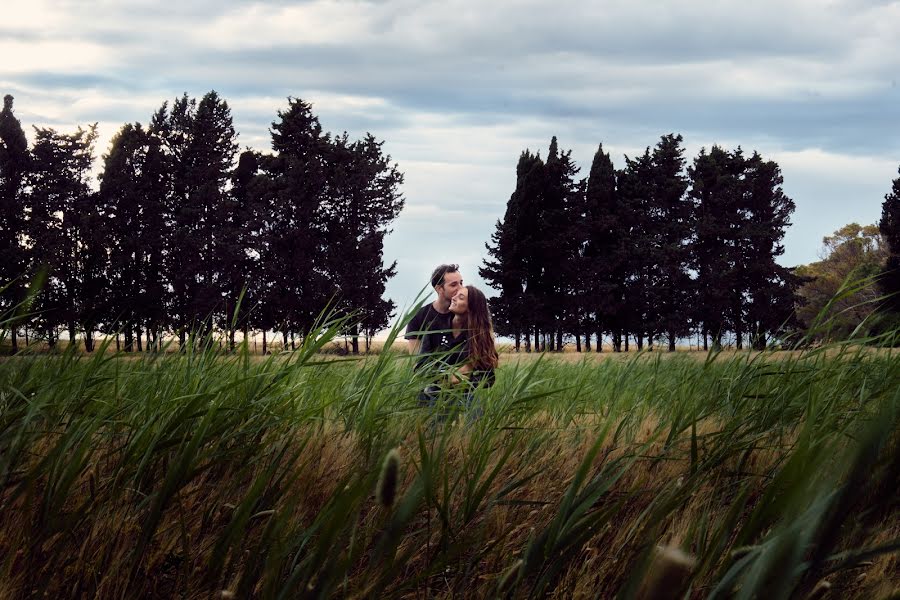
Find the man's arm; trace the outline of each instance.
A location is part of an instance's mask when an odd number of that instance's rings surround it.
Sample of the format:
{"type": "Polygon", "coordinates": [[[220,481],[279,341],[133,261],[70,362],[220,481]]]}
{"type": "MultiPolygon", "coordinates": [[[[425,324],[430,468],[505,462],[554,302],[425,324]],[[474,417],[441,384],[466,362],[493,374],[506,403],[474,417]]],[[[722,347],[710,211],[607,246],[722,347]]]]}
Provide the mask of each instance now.
{"type": "Polygon", "coordinates": [[[414,355],[419,353],[422,345],[422,333],[419,333],[422,328],[424,319],[424,314],[423,309],[420,309],[414,316],[408,324],[406,330],[406,337],[408,345],[408,349],[409,353],[414,355]]]}

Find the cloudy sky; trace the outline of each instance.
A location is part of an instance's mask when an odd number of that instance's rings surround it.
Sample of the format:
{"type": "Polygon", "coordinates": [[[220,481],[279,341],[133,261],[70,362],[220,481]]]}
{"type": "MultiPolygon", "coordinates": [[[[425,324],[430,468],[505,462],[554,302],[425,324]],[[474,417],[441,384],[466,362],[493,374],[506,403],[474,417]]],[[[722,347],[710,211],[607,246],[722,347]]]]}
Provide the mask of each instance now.
{"type": "Polygon", "coordinates": [[[403,305],[415,295],[437,262],[460,262],[467,281],[476,283],[484,246],[514,187],[516,158],[524,147],[545,152],[552,134],[574,155],[585,177],[596,146],[602,142],[618,167],[669,131],[683,134],[689,159],[711,144],[755,150],[781,164],[785,191],[797,204],[782,263],[790,265],[816,260],[822,236],[851,221],[875,222],[900,160],[900,1],[756,1],[691,3],[671,0],[647,1],[476,2],[403,0],[365,2],[105,1],[6,0],[0,25],[0,94],[14,94],[16,114],[30,134],[30,124],[70,131],[80,124],[100,122],[99,155],[123,122],[146,121],[160,104],[186,92],[195,98],[214,88],[230,103],[241,145],[268,151],[268,127],[290,95],[310,101],[327,131],[377,135],[404,173],[406,206],[386,244],[386,259],[398,261],[399,275],[389,284],[388,295],[403,305]]]}

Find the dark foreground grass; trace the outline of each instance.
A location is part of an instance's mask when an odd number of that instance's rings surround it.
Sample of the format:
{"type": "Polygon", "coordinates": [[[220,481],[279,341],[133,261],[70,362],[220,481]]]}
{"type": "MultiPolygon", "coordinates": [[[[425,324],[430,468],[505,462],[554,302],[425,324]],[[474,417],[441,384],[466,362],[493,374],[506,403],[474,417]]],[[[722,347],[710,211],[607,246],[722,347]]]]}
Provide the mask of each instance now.
{"type": "Polygon", "coordinates": [[[404,354],[385,352],[361,361],[321,360],[318,350],[338,333],[335,323],[288,355],[252,360],[247,352],[221,354],[199,340],[187,354],[165,353],[124,360],[112,353],[21,356],[0,362],[0,597],[101,598],[494,597],[803,598],[826,591],[833,598],[883,598],[898,593],[900,355],[848,346],[785,354],[709,355],[708,359],[640,355],[617,361],[512,361],[501,367],[496,388],[480,391],[469,414],[451,392],[435,411],[417,406],[418,381],[404,354]]]}

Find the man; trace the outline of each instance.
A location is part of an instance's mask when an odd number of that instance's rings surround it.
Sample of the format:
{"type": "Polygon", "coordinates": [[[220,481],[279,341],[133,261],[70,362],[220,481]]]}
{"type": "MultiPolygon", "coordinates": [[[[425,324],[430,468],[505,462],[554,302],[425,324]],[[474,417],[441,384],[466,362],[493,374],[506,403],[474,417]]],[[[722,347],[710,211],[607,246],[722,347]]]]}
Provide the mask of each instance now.
{"type": "Polygon", "coordinates": [[[438,297],[433,302],[421,308],[407,325],[406,336],[409,352],[413,354],[418,354],[422,348],[423,343],[428,337],[426,348],[437,348],[441,342],[441,336],[452,328],[452,314],[449,310],[452,298],[459,291],[463,284],[461,275],[456,264],[442,264],[433,271],[431,278],[431,283],[438,297]]]}

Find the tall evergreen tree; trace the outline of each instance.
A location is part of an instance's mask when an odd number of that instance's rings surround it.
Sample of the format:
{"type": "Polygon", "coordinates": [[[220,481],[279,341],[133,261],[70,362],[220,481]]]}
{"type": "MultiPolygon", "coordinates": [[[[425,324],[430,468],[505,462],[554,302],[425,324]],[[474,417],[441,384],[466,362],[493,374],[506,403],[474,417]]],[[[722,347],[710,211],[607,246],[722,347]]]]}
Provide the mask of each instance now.
{"type": "Polygon", "coordinates": [[[693,265],[697,272],[696,293],[693,298],[694,316],[702,335],[704,349],[708,349],[708,339],[712,339],[713,347],[721,347],[723,334],[729,329],[729,292],[732,280],[740,280],[738,242],[732,234],[740,227],[739,205],[741,189],[740,185],[743,168],[743,157],[740,148],[732,154],[715,145],[708,154],[703,148],[687,171],[692,184],[690,194],[697,207],[696,234],[693,246],[693,265]]]}
{"type": "MultiPolygon", "coordinates": [[[[879,227],[881,233],[888,247],[888,255],[880,284],[881,290],[886,296],[885,306],[893,312],[900,313],[900,175],[894,179],[891,192],[885,195],[879,227]]],[[[900,174],[900,167],[897,172],[900,174]]]]}
{"type": "Polygon", "coordinates": [[[164,321],[165,282],[163,278],[164,229],[169,182],[168,173],[158,138],[150,135],[139,123],[124,125],[112,140],[109,153],[104,156],[104,169],[100,177],[99,197],[103,210],[109,256],[108,279],[110,283],[106,312],[108,333],[123,331],[126,351],[133,351],[135,340],[140,350],[142,331],[147,331],[150,346],[158,341],[164,321]]]}
{"type": "Polygon", "coordinates": [[[480,276],[494,288],[500,290],[500,295],[490,300],[496,330],[499,334],[514,337],[517,352],[524,336],[526,352],[531,350],[530,335],[534,325],[532,299],[525,296],[532,291],[528,288],[529,281],[535,282],[539,277],[530,275],[532,240],[538,234],[532,219],[539,201],[540,187],[543,176],[543,162],[539,157],[526,150],[521,153],[516,168],[517,180],[515,189],[509,198],[503,220],[498,221],[490,242],[485,246],[490,257],[479,271],[480,276]]]}
{"type": "Polygon", "coordinates": [[[615,352],[621,350],[625,304],[626,250],[627,236],[625,215],[617,189],[616,172],[608,153],[604,153],[602,143],[594,155],[587,182],[586,199],[588,222],[588,242],[584,255],[585,261],[581,271],[591,284],[586,287],[591,298],[596,319],[595,331],[597,338],[597,351],[602,351],[602,337],[604,332],[610,332],[615,352]]]}
{"type": "Polygon", "coordinates": [[[226,208],[219,239],[219,253],[225,302],[223,325],[228,333],[230,349],[235,347],[235,329],[233,322],[235,316],[246,338],[249,332],[251,309],[258,300],[257,281],[259,274],[259,253],[258,242],[259,214],[258,197],[254,192],[254,187],[259,170],[259,154],[249,149],[240,154],[237,166],[232,174],[232,187],[226,199],[226,208]]]}
{"type": "MultiPolygon", "coordinates": [[[[20,122],[13,114],[13,97],[6,94],[0,117],[0,315],[19,304],[23,298],[23,278],[26,273],[27,263],[25,249],[22,240],[25,233],[25,195],[24,185],[29,165],[29,157],[26,138],[20,122]]],[[[16,352],[18,348],[17,326],[10,328],[12,351],[16,352]]]]}
{"type": "Polygon", "coordinates": [[[783,179],[777,163],[763,160],[759,154],[755,152],[747,161],[745,171],[745,205],[747,212],[744,242],[745,269],[748,288],[747,303],[747,325],[752,347],[763,350],[771,336],[781,333],[783,327],[793,325],[796,290],[800,282],[790,269],[777,265],[776,258],[784,253],[784,248],[781,243],[795,206],[793,201],[783,193],[781,186],[783,179]]]}
{"type": "Polygon", "coordinates": [[[545,334],[551,350],[562,351],[562,340],[571,308],[567,295],[568,285],[574,274],[569,272],[573,265],[573,241],[570,235],[570,207],[575,202],[580,191],[575,179],[578,169],[571,157],[571,151],[559,152],[557,139],[554,135],[551,141],[544,169],[543,192],[538,209],[540,232],[534,244],[534,258],[535,274],[540,273],[538,291],[543,309],[538,316],[539,327],[545,334]]]}
{"type": "Polygon", "coordinates": [[[96,208],[97,198],[90,188],[89,178],[93,160],[93,149],[97,133],[95,124],[86,130],[80,128],[73,134],[60,134],[50,128],[37,128],[31,159],[28,235],[35,265],[48,267],[49,281],[40,298],[40,324],[51,346],[58,340],[58,328],[61,324],[68,329],[70,342],[74,344],[79,324],[83,323],[91,328],[102,281],[98,275],[102,258],[94,255],[106,251],[97,245],[92,229],[98,221],[96,208]]]}
{"type": "Polygon", "coordinates": [[[368,342],[369,334],[386,326],[394,306],[392,302],[382,299],[386,281],[396,273],[396,262],[387,267],[383,266],[383,242],[390,223],[399,215],[404,202],[398,189],[404,177],[382,150],[383,144],[369,134],[362,140],[351,143],[346,133],[333,139],[328,150],[328,183],[322,205],[322,219],[327,242],[325,252],[328,276],[341,309],[357,316],[351,323],[350,331],[353,353],[359,353],[358,339],[361,325],[368,342]]]}
{"type": "Polygon", "coordinates": [[[682,135],[669,134],[662,137],[652,153],[653,177],[652,186],[653,223],[656,236],[652,248],[656,257],[657,278],[653,296],[658,310],[660,331],[666,335],[669,351],[674,351],[677,339],[689,333],[691,279],[689,274],[690,262],[690,246],[694,223],[693,203],[686,195],[688,183],[684,173],[685,160],[683,159],[682,135]]]}
{"type": "Polygon", "coordinates": [[[170,111],[165,103],[154,116],[150,131],[162,140],[173,177],[169,198],[169,228],[166,272],[171,289],[169,309],[173,327],[178,331],[183,343],[186,329],[203,324],[210,328],[215,317],[224,313],[224,300],[230,282],[224,277],[219,235],[227,218],[227,188],[237,147],[230,109],[215,91],[209,91],[198,103],[185,94],[173,103],[170,111]]]}
{"type": "Polygon", "coordinates": [[[321,218],[327,175],[325,160],[331,136],[323,133],[319,120],[312,112],[310,104],[290,97],[287,109],[278,112],[278,119],[271,126],[272,145],[275,155],[262,160],[262,167],[270,181],[265,200],[270,217],[266,227],[266,255],[261,258],[272,293],[269,298],[272,303],[271,314],[286,344],[292,333],[309,331],[320,310],[331,300],[324,266],[319,259],[325,243],[321,218]]]}
{"type": "Polygon", "coordinates": [[[658,238],[654,217],[653,193],[654,167],[649,147],[636,159],[625,157],[626,166],[617,176],[617,189],[623,209],[622,230],[627,232],[623,270],[625,274],[625,309],[622,319],[626,330],[634,336],[638,349],[643,349],[645,339],[652,340],[659,330],[659,312],[653,294],[658,278],[657,260],[658,256],[658,238]]]}

